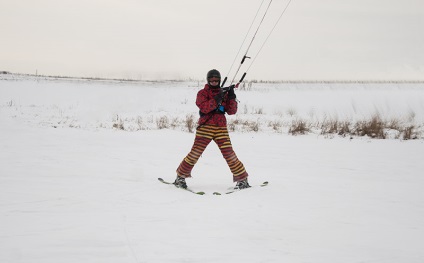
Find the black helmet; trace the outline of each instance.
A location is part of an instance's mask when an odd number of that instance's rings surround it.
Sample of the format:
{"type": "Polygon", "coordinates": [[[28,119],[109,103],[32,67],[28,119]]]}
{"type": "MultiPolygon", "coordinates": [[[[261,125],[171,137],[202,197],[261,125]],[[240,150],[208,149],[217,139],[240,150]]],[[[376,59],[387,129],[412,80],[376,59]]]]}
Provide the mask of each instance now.
{"type": "Polygon", "coordinates": [[[207,74],[207,80],[209,81],[210,78],[215,77],[221,79],[221,75],[219,71],[215,69],[210,70],[207,74]]]}
{"type": "Polygon", "coordinates": [[[215,69],[210,70],[207,74],[207,82],[209,86],[214,87],[219,87],[221,82],[220,79],[221,79],[221,75],[219,71],[215,69]],[[211,77],[219,78],[219,80],[218,85],[212,86],[209,81],[211,77]]]}

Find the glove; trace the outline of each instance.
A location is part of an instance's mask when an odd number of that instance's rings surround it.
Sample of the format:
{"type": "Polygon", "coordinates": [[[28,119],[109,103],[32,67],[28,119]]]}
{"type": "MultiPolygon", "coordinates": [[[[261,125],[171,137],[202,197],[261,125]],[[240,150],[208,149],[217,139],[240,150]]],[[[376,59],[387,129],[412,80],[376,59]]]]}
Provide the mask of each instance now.
{"type": "Polygon", "coordinates": [[[229,100],[236,99],[236,96],[234,92],[235,85],[232,85],[227,88],[229,88],[228,93],[228,98],[229,100]]]}
{"type": "Polygon", "coordinates": [[[223,99],[224,93],[222,89],[219,89],[219,93],[218,94],[214,96],[214,98],[217,104],[219,105],[221,104],[223,99]]]}

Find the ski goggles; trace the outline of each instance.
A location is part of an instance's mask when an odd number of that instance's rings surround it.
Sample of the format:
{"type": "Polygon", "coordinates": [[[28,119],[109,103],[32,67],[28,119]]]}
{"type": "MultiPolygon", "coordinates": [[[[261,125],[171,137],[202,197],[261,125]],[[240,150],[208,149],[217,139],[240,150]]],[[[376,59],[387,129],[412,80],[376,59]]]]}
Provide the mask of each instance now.
{"type": "Polygon", "coordinates": [[[212,83],[219,83],[220,81],[220,79],[209,79],[209,82],[212,83]]]}

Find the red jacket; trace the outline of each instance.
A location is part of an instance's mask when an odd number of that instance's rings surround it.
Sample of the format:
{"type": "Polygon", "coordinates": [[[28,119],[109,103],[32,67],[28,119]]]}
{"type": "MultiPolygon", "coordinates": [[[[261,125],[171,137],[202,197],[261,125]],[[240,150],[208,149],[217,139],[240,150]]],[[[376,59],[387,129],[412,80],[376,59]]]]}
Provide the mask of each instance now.
{"type": "MultiPolygon", "coordinates": [[[[200,125],[211,125],[215,126],[224,127],[227,125],[225,114],[220,113],[216,111],[218,105],[213,97],[219,93],[219,88],[211,88],[207,83],[204,88],[205,89],[200,90],[197,95],[196,104],[199,108],[200,112],[200,117],[198,123],[200,125]]],[[[226,93],[223,100],[221,104],[225,108],[225,112],[229,115],[234,115],[237,111],[237,107],[238,105],[236,99],[228,99],[228,94],[226,93]]]]}

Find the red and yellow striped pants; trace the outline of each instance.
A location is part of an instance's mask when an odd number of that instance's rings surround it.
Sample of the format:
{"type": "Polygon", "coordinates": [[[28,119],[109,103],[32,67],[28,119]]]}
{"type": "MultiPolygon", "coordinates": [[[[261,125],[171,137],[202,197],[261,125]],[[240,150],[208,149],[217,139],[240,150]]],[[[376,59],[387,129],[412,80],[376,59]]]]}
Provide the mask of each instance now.
{"type": "Polygon", "coordinates": [[[208,145],[212,140],[217,144],[233,175],[233,182],[244,180],[248,175],[243,164],[237,157],[232,147],[227,127],[220,127],[216,126],[204,125],[199,128],[196,132],[195,140],[191,150],[188,154],[183,160],[176,171],[179,176],[186,178],[191,176],[191,172],[194,166],[208,145]]]}

